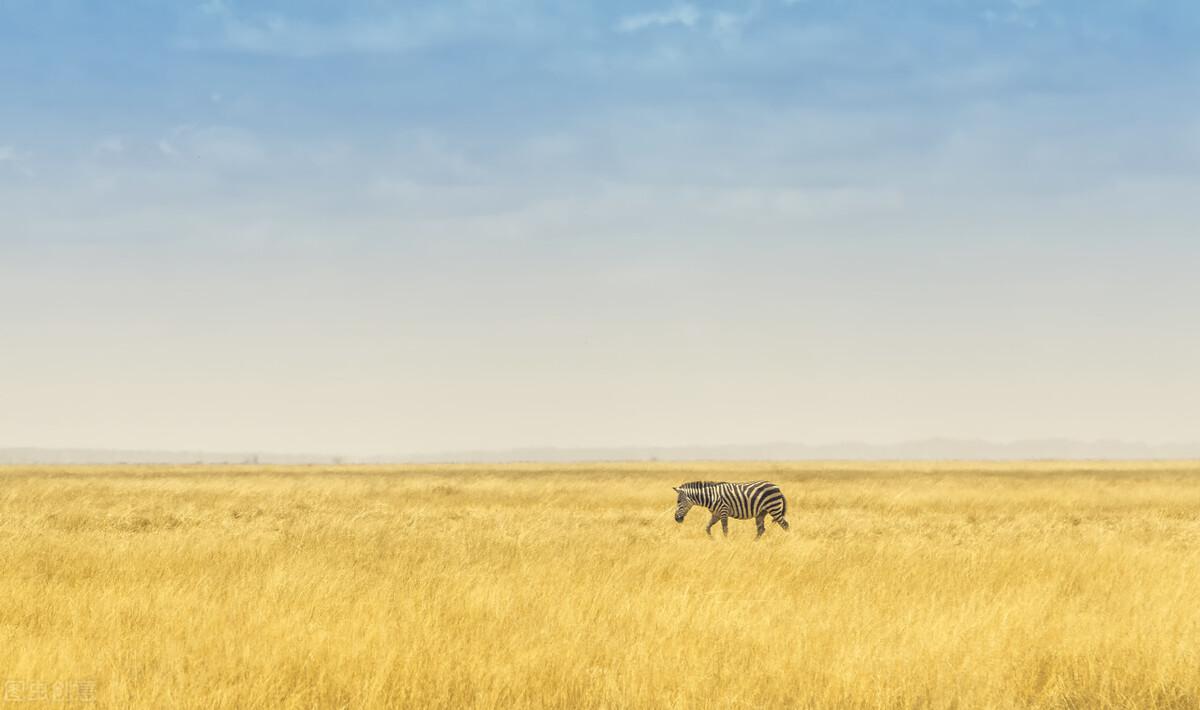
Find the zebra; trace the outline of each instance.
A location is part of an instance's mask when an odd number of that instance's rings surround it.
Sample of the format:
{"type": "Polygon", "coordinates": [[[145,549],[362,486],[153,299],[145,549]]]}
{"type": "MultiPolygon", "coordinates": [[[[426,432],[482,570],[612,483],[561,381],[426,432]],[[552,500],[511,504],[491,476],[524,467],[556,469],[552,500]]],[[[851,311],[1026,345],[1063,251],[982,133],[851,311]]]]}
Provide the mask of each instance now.
{"type": "Polygon", "coordinates": [[[682,523],[692,505],[700,505],[710,510],[712,515],[705,532],[711,537],[711,528],[720,520],[724,536],[728,536],[728,518],[743,519],[755,518],[757,527],[757,539],[765,533],[765,519],[768,515],[786,531],[790,527],[785,518],[787,506],[783,494],[775,484],[765,481],[741,482],[719,482],[697,481],[683,484],[674,489],[678,495],[675,519],[677,523],[682,523]]]}

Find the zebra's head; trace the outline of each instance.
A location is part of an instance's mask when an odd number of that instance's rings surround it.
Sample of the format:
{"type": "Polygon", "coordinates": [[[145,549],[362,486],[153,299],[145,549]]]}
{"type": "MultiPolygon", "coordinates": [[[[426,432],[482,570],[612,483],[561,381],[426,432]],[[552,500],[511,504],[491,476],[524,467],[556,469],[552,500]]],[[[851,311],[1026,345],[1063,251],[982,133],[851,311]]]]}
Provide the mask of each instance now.
{"type": "Polygon", "coordinates": [[[675,514],[675,519],[677,523],[682,523],[691,507],[694,505],[694,502],[685,491],[678,488],[673,488],[677,494],[677,506],[675,514]]]}

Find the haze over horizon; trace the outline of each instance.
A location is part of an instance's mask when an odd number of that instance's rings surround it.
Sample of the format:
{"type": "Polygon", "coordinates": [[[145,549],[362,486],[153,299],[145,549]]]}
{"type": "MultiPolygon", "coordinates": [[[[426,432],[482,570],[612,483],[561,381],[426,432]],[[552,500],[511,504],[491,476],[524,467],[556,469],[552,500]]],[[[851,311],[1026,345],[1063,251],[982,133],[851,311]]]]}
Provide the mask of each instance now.
{"type": "Polygon", "coordinates": [[[901,461],[930,463],[952,461],[1007,462],[1051,461],[1074,462],[1125,460],[1130,461],[1178,461],[1200,459],[1200,442],[1178,442],[1157,445],[1113,440],[1083,441],[1063,439],[1000,441],[953,439],[927,439],[873,444],[849,441],[818,445],[795,442],[768,442],[744,444],[584,447],[526,447],[503,449],[410,452],[364,455],[353,452],[275,452],[259,450],[229,451],[193,450],[30,448],[0,446],[0,465],[121,464],[327,464],[522,463],[576,463],[630,461],[710,462],[714,461],[791,463],[807,461],[856,462],[901,461]]]}
{"type": "Polygon", "coordinates": [[[18,0],[0,8],[0,304],[0,447],[356,453],[627,447],[776,441],[885,443],[938,437],[998,441],[1057,438],[1168,443],[1200,440],[1200,278],[1200,96],[1200,6],[1183,2],[1028,0],[670,2],[538,3],[228,0],[98,3],[18,0]]]}

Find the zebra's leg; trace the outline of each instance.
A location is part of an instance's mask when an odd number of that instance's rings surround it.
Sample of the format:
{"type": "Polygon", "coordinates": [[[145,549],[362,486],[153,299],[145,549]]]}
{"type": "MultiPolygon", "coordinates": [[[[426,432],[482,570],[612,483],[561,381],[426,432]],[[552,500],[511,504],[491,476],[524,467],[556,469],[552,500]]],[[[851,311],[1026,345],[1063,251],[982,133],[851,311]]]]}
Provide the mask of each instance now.
{"type": "Polygon", "coordinates": [[[773,516],[773,521],[782,527],[785,531],[789,530],[789,525],[783,515],[779,515],[777,516],[773,516]]]}
{"type": "Polygon", "coordinates": [[[712,535],[711,530],[714,525],[720,520],[720,516],[714,512],[706,528],[706,534],[711,537],[712,535]]]}
{"type": "Polygon", "coordinates": [[[721,515],[720,520],[722,526],[722,530],[725,537],[729,536],[728,535],[728,519],[727,515],[721,515]]]}
{"type": "Polygon", "coordinates": [[[764,534],[765,530],[765,514],[761,514],[756,517],[756,522],[757,532],[756,539],[760,538],[764,534]]]}

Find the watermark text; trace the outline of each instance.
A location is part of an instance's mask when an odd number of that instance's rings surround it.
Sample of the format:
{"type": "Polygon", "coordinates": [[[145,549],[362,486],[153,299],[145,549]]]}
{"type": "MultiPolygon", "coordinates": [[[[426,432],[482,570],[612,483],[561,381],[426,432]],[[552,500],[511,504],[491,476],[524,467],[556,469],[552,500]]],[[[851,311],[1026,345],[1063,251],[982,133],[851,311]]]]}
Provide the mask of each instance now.
{"type": "Polygon", "coordinates": [[[4,679],[0,691],[0,704],[29,702],[73,704],[95,702],[97,685],[95,679],[77,679],[54,681],[48,681],[25,679],[4,679]]]}

